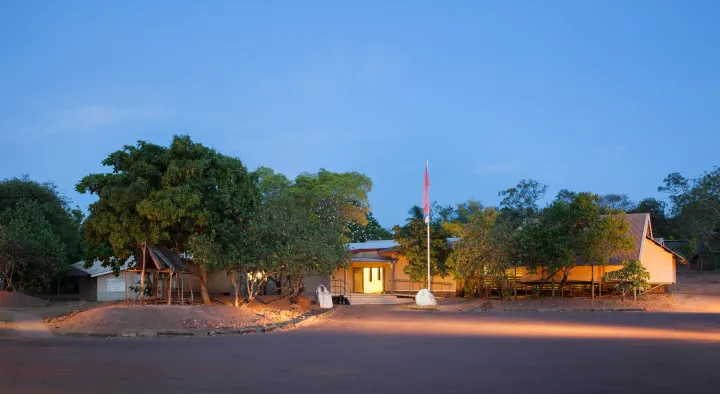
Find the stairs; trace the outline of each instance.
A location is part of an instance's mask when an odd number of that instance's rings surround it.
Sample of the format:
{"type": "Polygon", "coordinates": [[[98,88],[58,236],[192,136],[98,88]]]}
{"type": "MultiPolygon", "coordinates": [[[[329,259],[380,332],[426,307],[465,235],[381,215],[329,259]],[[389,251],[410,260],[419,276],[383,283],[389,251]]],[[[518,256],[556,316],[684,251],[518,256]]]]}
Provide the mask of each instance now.
{"type": "Polygon", "coordinates": [[[353,293],[346,296],[350,305],[394,305],[410,303],[414,302],[414,298],[400,297],[389,294],[371,294],[353,293]]]}

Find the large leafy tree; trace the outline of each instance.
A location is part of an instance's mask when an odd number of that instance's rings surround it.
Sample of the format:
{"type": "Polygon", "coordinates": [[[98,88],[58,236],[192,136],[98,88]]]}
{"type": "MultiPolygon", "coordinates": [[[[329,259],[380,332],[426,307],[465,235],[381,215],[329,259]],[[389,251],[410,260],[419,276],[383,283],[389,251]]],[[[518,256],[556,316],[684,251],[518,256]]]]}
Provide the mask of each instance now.
{"type": "Polygon", "coordinates": [[[627,213],[648,213],[650,216],[654,235],[662,237],[674,237],[676,232],[674,229],[674,223],[667,215],[667,203],[653,198],[645,198],[639,202],[635,208],[627,213]]]}
{"type": "MultiPolygon", "coordinates": [[[[399,244],[397,248],[398,254],[404,256],[409,262],[404,269],[406,274],[414,281],[427,281],[427,230],[422,209],[418,206],[413,206],[409,211],[409,215],[404,226],[394,226],[393,231],[393,239],[399,244]]],[[[434,216],[430,223],[430,257],[431,275],[445,276],[447,272],[445,264],[449,251],[447,244],[448,233],[442,224],[442,219],[438,216],[434,216]]],[[[434,203],[433,212],[440,208],[434,203]]]]}
{"type": "Polygon", "coordinates": [[[550,274],[549,278],[554,278],[557,273],[562,273],[559,290],[563,287],[572,268],[582,262],[586,264],[606,265],[615,254],[632,250],[634,244],[629,225],[622,212],[610,215],[603,215],[599,196],[591,193],[577,193],[570,202],[563,200],[556,200],[543,210],[537,223],[529,227],[527,233],[529,237],[528,244],[535,248],[535,252],[529,253],[531,257],[529,263],[546,266],[550,274]]]}
{"type": "Polygon", "coordinates": [[[45,207],[37,201],[29,200],[19,200],[14,207],[7,208],[0,216],[0,272],[3,282],[3,287],[8,290],[20,290],[32,293],[38,293],[46,289],[50,281],[66,268],[67,258],[66,246],[60,236],[53,231],[53,227],[47,216],[45,207]]]}
{"type": "Polygon", "coordinates": [[[456,210],[459,220],[452,222],[444,222],[444,227],[451,234],[457,235],[460,239],[453,243],[447,261],[448,272],[456,278],[465,282],[465,288],[472,294],[476,294],[485,288],[484,284],[488,281],[492,282],[496,287],[503,287],[506,278],[505,271],[507,266],[501,258],[500,243],[504,241],[496,230],[496,220],[499,214],[496,209],[483,207],[481,203],[473,200],[463,204],[459,204],[456,210]]]}
{"type": "Polygon", "coordinates": [[[545,195],[547,190],[547,186],[537,181],[530,179],[523,179],[516,186],[499,192],[499,196],[502,197],[500,207],[504,221],[509,221],[513,227],[518,227],[528,223],[536,218],[540,211],[539,202],[545,195]]]}
{"type": "Polygon", "coordinates": [[[348,222],[347,225],[349,236],[351,242],[365,242],[371,240],[381,240],[392,239],[392,233],[388,230],[380,225],[380,223],[374,217],[371,212],[366,212],[367,224],[363,225],[353,222],[348,222]]]}
{"type": "MultiPolygon", "coordinates": [[[[344,265],[348,259],[348,251],[344,234],[345,222],[341,216],[325,212],[318,214],[315,207],[309,206],[302,200],[289,193],[274,196],[264,201],[251,225],[251,237],[254,246],[251,258],[264,273],[277,273],[276,286],[286,290],[296,298],[303,289],[303,279],[313,275],[329,275],[336,269],[344,265]]],[[[331,204],[323,206],[325,210],[339,211],[341,207],[335,207],[331,204]]]]}
{"type": "Polygon", "coordinates": [[[67,266],[78,261],[82,258],[82,240],[81,225],[83,218],[83,212],[77,208],[71,208],[71,201],[61,194],[53,183],[41,183],[33,180],[26,176],[18,178],[10,178],[0,181],[0,214],[8,210],[16,208],[21,201],[32,201],[38,204],[45,219],[49,223],[52,233],[59,238],[64,246],[65,254],[64,261],[67,266]]]}
{"type": "Polygon", "coordinates": [[[307,205],[312,206],[315,212],[319,214],[330,212],[337,213],[347,222],[353,222],[363,225],[367,224],[367,218],[366,213],[370,211],[368,195],[372,188],[372,182],[366,175],[356,172],[335,173],[321,168],[316,174],[308,173],[302,173],[295,178],[292,189],[293,194],[307,205]],[[325,206],[332,206],[333,210],[326,210],[325,206]]]}
{"type": "Polygon", "coordinates": [[[599,203],[602,212],[609,214],[619,212],[628,212],[632,211],[637,208],[637,204],[630,199],[627,195],[623,194],[606,194],[601,196],[600,195],[599,203]]]}
{"type": "Polygon", "coordinates": [[[205,284],[208,272],[224,268],[228,260],[208,258],[215,255],[207,251],[228,248],[227,241],[234,233],[225,229],[241,223],[252,213],[257,196],[256,177],[248,171],[239,159],[226,156],[193,141],[187,136],[175,136],[170,146],[165,147],[141,141],[135,146],[127,146],[111,154],[102,164],[112,167],[112,173],[86,175],[76,188],[79,192],[97,194],[100,200],[90,206],[90,214],[84,226],[87,239],[92,246],[87,257],[89,262],[98,257],[106,265],[117,269],[123,260],[131,256],[138,256],[143,242],[165,246],[179,253],[191,252],[198,267],[202,296],[205,303],[210,303],[205,284]],[[189,247],[191,243],[198,247],[197,254],[189,247]]]}
{"type": "Polygon", "coordinates": [[[720,213],[720,167],[716,167],[711,171],[706,172],[696,178],[687,178],[678,173],[669,174],[664,180],[664,185],[658,190],[669,193],[675,222],[684,237],[698,244],[704,250],[714,254],[720,253],[720,213]]]}

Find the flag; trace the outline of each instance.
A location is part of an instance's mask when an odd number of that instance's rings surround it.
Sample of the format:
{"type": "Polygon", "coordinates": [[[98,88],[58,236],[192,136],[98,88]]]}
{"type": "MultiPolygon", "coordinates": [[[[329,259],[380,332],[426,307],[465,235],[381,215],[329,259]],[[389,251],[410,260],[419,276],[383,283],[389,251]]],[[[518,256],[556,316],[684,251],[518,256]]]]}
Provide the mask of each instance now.
{"type": "Polygon", "coordinates": [[[429,224],[430,212],[429,189],[430,185],[429,176],[428,162],[426,162],[426,168],[424,181],[423,198],[423,211],[425,215],[425,222],[429,224]]]}

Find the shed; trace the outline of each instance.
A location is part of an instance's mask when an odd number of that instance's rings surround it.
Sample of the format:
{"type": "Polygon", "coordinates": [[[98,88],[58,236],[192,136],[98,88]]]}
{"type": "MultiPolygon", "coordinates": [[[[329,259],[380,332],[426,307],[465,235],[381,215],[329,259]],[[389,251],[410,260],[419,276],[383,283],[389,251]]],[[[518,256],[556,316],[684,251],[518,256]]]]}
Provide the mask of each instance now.
{"type": "Polygon", "coordinates": [[[107,301],[124,299],[126,295],[135,297],[136,293],[129,288],[140,280],[139,275],[133,272],[127,272],[128,264],[132,262],[129,260],[122,266],[119,275],[115,275],[111,267],[103,267],[101,261],[97,260],[89,268],[85,268],[85,262],[81,261],[71,265],[69,275],[78,277],[78,283],[80,299],[88,301],[107,301]]]}

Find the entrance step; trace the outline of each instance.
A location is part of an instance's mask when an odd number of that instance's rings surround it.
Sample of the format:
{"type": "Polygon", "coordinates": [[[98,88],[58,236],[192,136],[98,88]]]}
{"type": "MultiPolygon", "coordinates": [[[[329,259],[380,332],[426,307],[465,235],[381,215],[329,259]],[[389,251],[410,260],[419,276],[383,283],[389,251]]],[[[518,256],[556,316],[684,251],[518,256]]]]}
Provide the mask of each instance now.
{"type": "Polygon", "coordinates": [[[414,302],[414,299],[410,298],[401,298],[394,295],[386,294],[372,294],[354,293],[346,296],[350,305],[393,305],[404,304],[414,302]]]}

